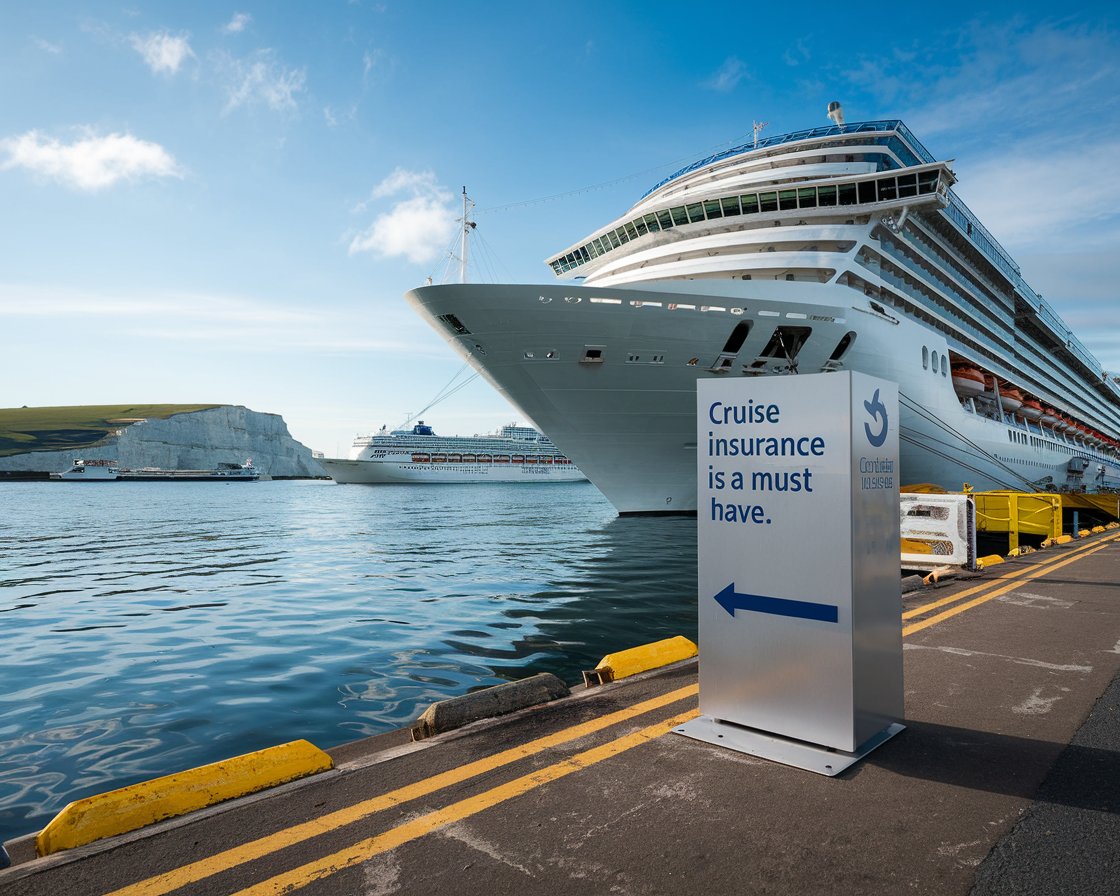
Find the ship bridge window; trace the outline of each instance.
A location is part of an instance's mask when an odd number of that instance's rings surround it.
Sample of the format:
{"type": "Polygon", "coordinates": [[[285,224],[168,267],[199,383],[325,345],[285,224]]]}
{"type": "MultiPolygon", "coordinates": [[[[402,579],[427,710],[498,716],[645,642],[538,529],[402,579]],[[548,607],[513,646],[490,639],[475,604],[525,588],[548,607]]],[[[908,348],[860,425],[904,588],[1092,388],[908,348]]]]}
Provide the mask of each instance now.
{"type": "Polygon", "coordinates": [[[859,203],[874,203],[876,200],[876,183],[873,181],[862,181],[857,184],[859,203]]]}
{"type": "Polygon", "coordinates": [[[835,185],[830,185],[826,186],[822,186],[818,188],[818,197],[819,205],[823,207],[829,207],[837,205],[837,189],[835,185]]]}
{"type": "Polygon", "coordinates": [[[754,194],[749,195],[744,195],[739,197],[743,214],[753,214],[759,211],[758,195],[754,194]]]}
{"type": "Polygon", "coordinates": [[[709,220],[723,217],[723,212],[719,199],[706,201],[704,204],[704,210],[706,215],[709,220]]]}
{"type": "Polygon", "coordinates": [[[856,204],[857,200],[856,184],[852,183],[838,185],[839,195],[839,205],[851,205],[856,204]]]}
{"type": "Polygon", "coordinates": [[[763,193],[758,195],[761,212],[769,212],[776,211],[778,207],[777,194],[773,192],[763,193]]]}
{"type": "Polygon", "coordinates": [[[878,181],[878,197],[879,201],[891,201],[897,199],[897,191],[895,178],[885,178],[878,181]]]}
{"type": "Polygon", "coordinates": [[[905,198],[912,197],[917,195],[917,177],[914,173],[907,175],[900,175],[898,178],[898,192],[900,198],[905,198]]]}
{"type": "Polygon", "coordinates": [[[672,219],[672,223],[677,226],[681,226],[689,223],[686,210],[683,206],[671,208],[670,212],[672,219]]]}
{"type": "Polygon", "coordinates": [[[798,200],[800,208],[815,208],[817,205],[816,188],[811,187],[807,188],[803,188],[798,191],[798,200]]]}
{"type": "Polygon", "coordinates": [[[458,335],[467,335],[471,333],[454,314],[445,314],[436,317],[458,335]]]}
{"type": "Polygon", "coordinates": [[[705,220],[703,207],[702,203],[695,203],[687,206],[687,213],[691,223],[697,223],[705,220]]]}
{"type": "Polygon", "coordinates": [[[728,197],[721,200],[722,211],[725,216],[737,216],[741,214],[739,197],[728,197]]]}
{"type": "Polygon", "coordinates": [[[647,227],[649,232],[658,232],[660,228],[657,217],[653,214],[646,214],[643,219],[647,227]]]}
{"type": "Polygon", "coordinates": [[[674,225],[670,210],[662,210],[657,213],[658,222],[663,230],[672,228],[674,225]]]}
{"type": "Polygon", "coordinates": [[[797,190],[783,190],[779,192],[779,208],[782,210],[791,210],[797,208],[797,190]]]}
{"type": "Polygon", "coordinates": [[[918,186],[919,192],[923,194],[935,192],[939,178],[939,174],[935,169],[918,173],[918,186]]]}

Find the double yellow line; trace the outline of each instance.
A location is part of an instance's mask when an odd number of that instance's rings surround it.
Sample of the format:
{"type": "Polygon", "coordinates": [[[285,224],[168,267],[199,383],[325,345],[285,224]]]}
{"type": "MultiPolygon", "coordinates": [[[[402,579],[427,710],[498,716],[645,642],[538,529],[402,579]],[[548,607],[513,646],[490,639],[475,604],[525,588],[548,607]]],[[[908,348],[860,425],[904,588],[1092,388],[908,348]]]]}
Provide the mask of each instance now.
{"type": "Polygon", "coordinates": [[[902,632],[904,637],[941,622],[1018,588],[1025,582],[1038,578],[1101,550],[1120,536],[1120,534],[1109,536],[1086,546],[1081,546],[1038,563],[1005,573],[996,579],[953,594],[949,596],[902,613],[903,621],[923,616],[927,617],[903,627],[902,632]],[[925,615],[948,605],[954,605],[933,615],[925,615]]]}
{"type": "MultiPolygon", "coordinates": [[[[105,896],[159,896],[268,856],[312,838],[328,834],[392,808],[489,773],[503,767],[698,695],[698,684],[693,684],[458,767],[122,888],[105,896]]],[[[570,774],[589,767],[659,737],[699,714],[694,708],[648,726],[417,817],[323,857],[268,878],[239,891],[239,896],[271,896],[296,890],[570,774]]],[[[904,637],[976,607],[1033,580],[1099,551],[1118,538],[1120,533],[1018,570],[1010,571],[996,579],[902,613],[903,620],[925,617],[902,628],[904,637]]]]}
{"type": "MultiPolygon", "coordinates": [[[[164,894],[276,852],[322,834],[326,834],[390,808],[475,778],[510,764],[697,695],[697,683],[506,750],[369,799],[111,892],[105,896],[154,896],[164,894]]],[[[426,814],[351,847],[250,887],[244,894],[280,893],[295,889],[443,827],[539,786],[618,754],[660,736],[698,714],[695,708],[601,746],[590,749],[488,791],[426,814]]]]}

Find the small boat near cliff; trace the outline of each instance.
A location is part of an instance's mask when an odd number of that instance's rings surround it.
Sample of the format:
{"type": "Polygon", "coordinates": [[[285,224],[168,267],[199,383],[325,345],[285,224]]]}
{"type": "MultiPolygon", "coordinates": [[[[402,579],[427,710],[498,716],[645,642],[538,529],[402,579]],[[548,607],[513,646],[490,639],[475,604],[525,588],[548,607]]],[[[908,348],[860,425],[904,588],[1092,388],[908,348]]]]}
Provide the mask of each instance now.
{"type": "Polygon", "coordinates": [[[205,481],[210,482],[217,481],[226,482],[257,481],[261,476],[249,458],[244,464],[220,463],[214,468],[207,470],[173,470],[150,467],[135,469],[121,468],[117,461],[99,459],[91,460],[76,459],[69,469],[61,473],[52,473],[50,478],[65,481],[187,481],[192,482],[205,481]]]}
{"type": "Polygon", "coordinates": [[[76,481],[115,481],[119,474],[119,467],[117,461],[100,459],[85,460],[77,458],[69,469],[60,473],[51,473],[50,478],[55,480],[76,481]]]}

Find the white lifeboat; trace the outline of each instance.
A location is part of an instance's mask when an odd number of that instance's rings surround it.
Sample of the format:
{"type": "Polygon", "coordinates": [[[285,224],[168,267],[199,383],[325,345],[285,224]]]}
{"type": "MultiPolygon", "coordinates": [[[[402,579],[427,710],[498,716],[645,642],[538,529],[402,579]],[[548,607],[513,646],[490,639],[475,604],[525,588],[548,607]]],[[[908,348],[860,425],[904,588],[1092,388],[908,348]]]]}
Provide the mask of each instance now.
{"type": "Polygon", "coordinates": [[[1026,419],[1033,422],[1041,419],[1045,422],[1044,410],[1039,400],[1029,396],[1024,398],[1021,406],[1019,410],[1019,414],[1026,419]]]}
{"type": "Polygon", "coordinates": [[[1000,402],[1003,409],[1008,412],[1014,412],[1019,410],[1023,403],[1023,396],[1021,392],[1007,384],[1001,384],[1000,389],[1000,402]]]}
{"type": "Polygon", "coordinates": [[[984,376],[982,372],[976,368],[965,365],[953,366],[952,373],[952,380],[954,389],[959,395],[969,397],[981,394],[985,391],[984,376]]]}

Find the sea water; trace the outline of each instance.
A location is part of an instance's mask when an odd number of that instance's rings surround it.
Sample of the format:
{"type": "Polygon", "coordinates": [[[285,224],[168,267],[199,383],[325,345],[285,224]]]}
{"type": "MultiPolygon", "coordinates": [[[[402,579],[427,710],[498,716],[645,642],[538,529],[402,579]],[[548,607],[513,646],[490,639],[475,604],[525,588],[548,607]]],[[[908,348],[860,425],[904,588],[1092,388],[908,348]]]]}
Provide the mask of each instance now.
{"type": "Polygon", "coordinates": [[[70,800],[299,738],[323,748],[408,725],[433,701],[546,670],[574,684],[608,652],[674,635],[696,636],[696,520],[682,517],[620,517],[590,483],[346,486],[319,481],[242,483],[0,483],[0,841],[38,830],[70,800]]]}

